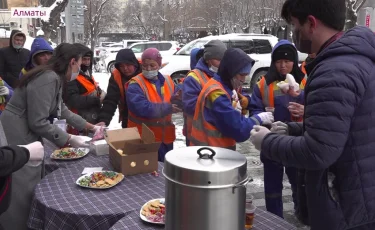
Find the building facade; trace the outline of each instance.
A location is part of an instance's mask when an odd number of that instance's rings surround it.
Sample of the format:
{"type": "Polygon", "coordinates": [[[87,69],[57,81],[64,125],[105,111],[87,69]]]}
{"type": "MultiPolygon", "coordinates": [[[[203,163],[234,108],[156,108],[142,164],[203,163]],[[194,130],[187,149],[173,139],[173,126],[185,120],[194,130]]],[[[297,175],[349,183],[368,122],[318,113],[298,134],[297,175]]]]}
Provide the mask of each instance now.
{"type": "Polygon", "coordinates": [[[66,37],[66,42],[71,43],[83,43],[84,41],[84,0],[69,0],[68,4],[65,9],[65,15],[64,13],[65,18],[64,23],[65,21],[66,37]]]}

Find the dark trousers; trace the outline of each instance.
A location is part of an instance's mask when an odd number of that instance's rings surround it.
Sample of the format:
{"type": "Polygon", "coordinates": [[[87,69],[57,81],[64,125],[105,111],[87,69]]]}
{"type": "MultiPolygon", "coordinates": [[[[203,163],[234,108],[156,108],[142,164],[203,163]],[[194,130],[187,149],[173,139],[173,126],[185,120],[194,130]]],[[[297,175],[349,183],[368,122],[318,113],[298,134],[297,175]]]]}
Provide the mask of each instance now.
{"type": "Polygon", "coordinates": [[[294,204],[294,209],[296,210],[298,209],[297,196],[297,169],[289,167],[285,167],[278,163],[263,157],[260,157],[263,163],[264,169],[264,181],[265,195],[266,209],[270,212],[282,218],[283,218],[283,204],[282,197],[283,183],[284,167],[290,183],[292,191],[292,196],[294,204]]]}
{"type": "Polygon", "coordinates": [[[161,144],[158,151],[158,161],[160,162],[164,162],[165,156],[169,151],[173,150],[173,143],[169,144],[161,143],[161,144]]]}

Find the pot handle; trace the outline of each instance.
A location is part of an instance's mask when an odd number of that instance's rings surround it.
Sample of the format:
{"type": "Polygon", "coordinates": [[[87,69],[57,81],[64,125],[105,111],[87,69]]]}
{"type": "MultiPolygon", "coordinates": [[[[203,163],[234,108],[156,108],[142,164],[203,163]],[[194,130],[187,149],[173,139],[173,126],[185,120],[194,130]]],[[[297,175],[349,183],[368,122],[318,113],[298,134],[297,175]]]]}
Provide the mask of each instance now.
{"type": "Polygon", "coordinates": [[[197,150],[197,154],[198,154],[200,159],[213,159],[213,158],[216,154],[216,153],[213,149],[206,147],[202,147],[204,148],[201,148],[197,150]],[[205,154],[200,153],[204,150],[208,150],[212,153],[211,154],[203,153],[205,154]]]}
{"type": "Polygon", "coordinates": [[[235,193],[235,189],[242,187],[245,187],[246,189],[247,184],[253,181],[253,178],[249,176],[249,173],[248,175],[248,179],[244,182],[234,185],[233,188],[232,192],[235,193]]]}

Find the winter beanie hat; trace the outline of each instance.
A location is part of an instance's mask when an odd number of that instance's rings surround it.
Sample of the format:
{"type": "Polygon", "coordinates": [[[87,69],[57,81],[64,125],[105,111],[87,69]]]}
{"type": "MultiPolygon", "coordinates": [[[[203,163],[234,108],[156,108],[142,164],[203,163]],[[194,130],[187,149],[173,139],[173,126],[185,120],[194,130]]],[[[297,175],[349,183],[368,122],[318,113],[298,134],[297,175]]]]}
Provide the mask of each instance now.
{"type": "Polygon", "coordinates": [[[156,61],[161,68],[161,66],[162,58],[160,53],[158,49],[154,48],[150,48],[146,49],[143,53],[141,58],[142,60],[143,63],[145,59],[148,59],[156,61]]]}
{"type": "Polygon", "coordinates": [[[290,45],[282,45],[276,49],[273,53],[272,57],[272,61],[275,62],[279,60],[283,60],[296,61],[296,52],[294,48],[290,45]]]}
{"type": "Polygon", "coordinates": [[[203,56],[205,60],[215,59],[220,60],[223,58],[224,54],[227,49],[226,45],[221,41],[219,40],[211,40],[211,41],[204,45],[204,54],[203,56]]]}

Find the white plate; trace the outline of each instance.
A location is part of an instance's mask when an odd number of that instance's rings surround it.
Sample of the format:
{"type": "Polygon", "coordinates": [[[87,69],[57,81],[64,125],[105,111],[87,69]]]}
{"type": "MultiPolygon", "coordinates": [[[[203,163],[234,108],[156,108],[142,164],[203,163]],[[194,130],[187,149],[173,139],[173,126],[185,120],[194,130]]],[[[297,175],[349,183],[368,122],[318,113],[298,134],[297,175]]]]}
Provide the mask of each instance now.
{"type": "Polygon", "coordinates": [[[82,156],[75,158],[59,158],[55,157],[54,153],[55,153],[56,150],[53,152],[52,153],[50,156],[51,159],[58,160],[74,160],[79,159],[84,157],[89,153],[90,149],[88,148],[68,148],[71,149],[78,149],[86,153],[82,156]]]}
{"type": "Polygon", "coordinates": [[[139,214],[141,219],[146,222],[154,224],[163,225],[165,225],[165,223],[155,222],[151,222],[153,221],[148,220],[146,216],[142,215],[142,212],[143,208],[147,203],[152,202],[158,200],[161,202],[159,203],[165,204],[165,198],[157,198],[159,199],[154,199],[147,202],[142,206],[140,210],[140,214],[139,214]]]}
{"type": "MultiPolygon", "coordinates": [[[[84,175],[80,177],[76,180],[76,184],[81,187],[93,189],[108,189],[113,187],[120,183],[124,178],[124,176],[125,175],[121,174],[122,176],[121,180],[117,183],[111,186],[107,187],[92,187],[80,185],[79,181],[87,176],[91,176],[93,174],[98,172],[92,172],[92,173],[84,175]]],[[[101,172],[113,172],[111,171],[98,171],[101,172]]],[[[120,173],[115,172],[118,174],[120,173]]]]}

